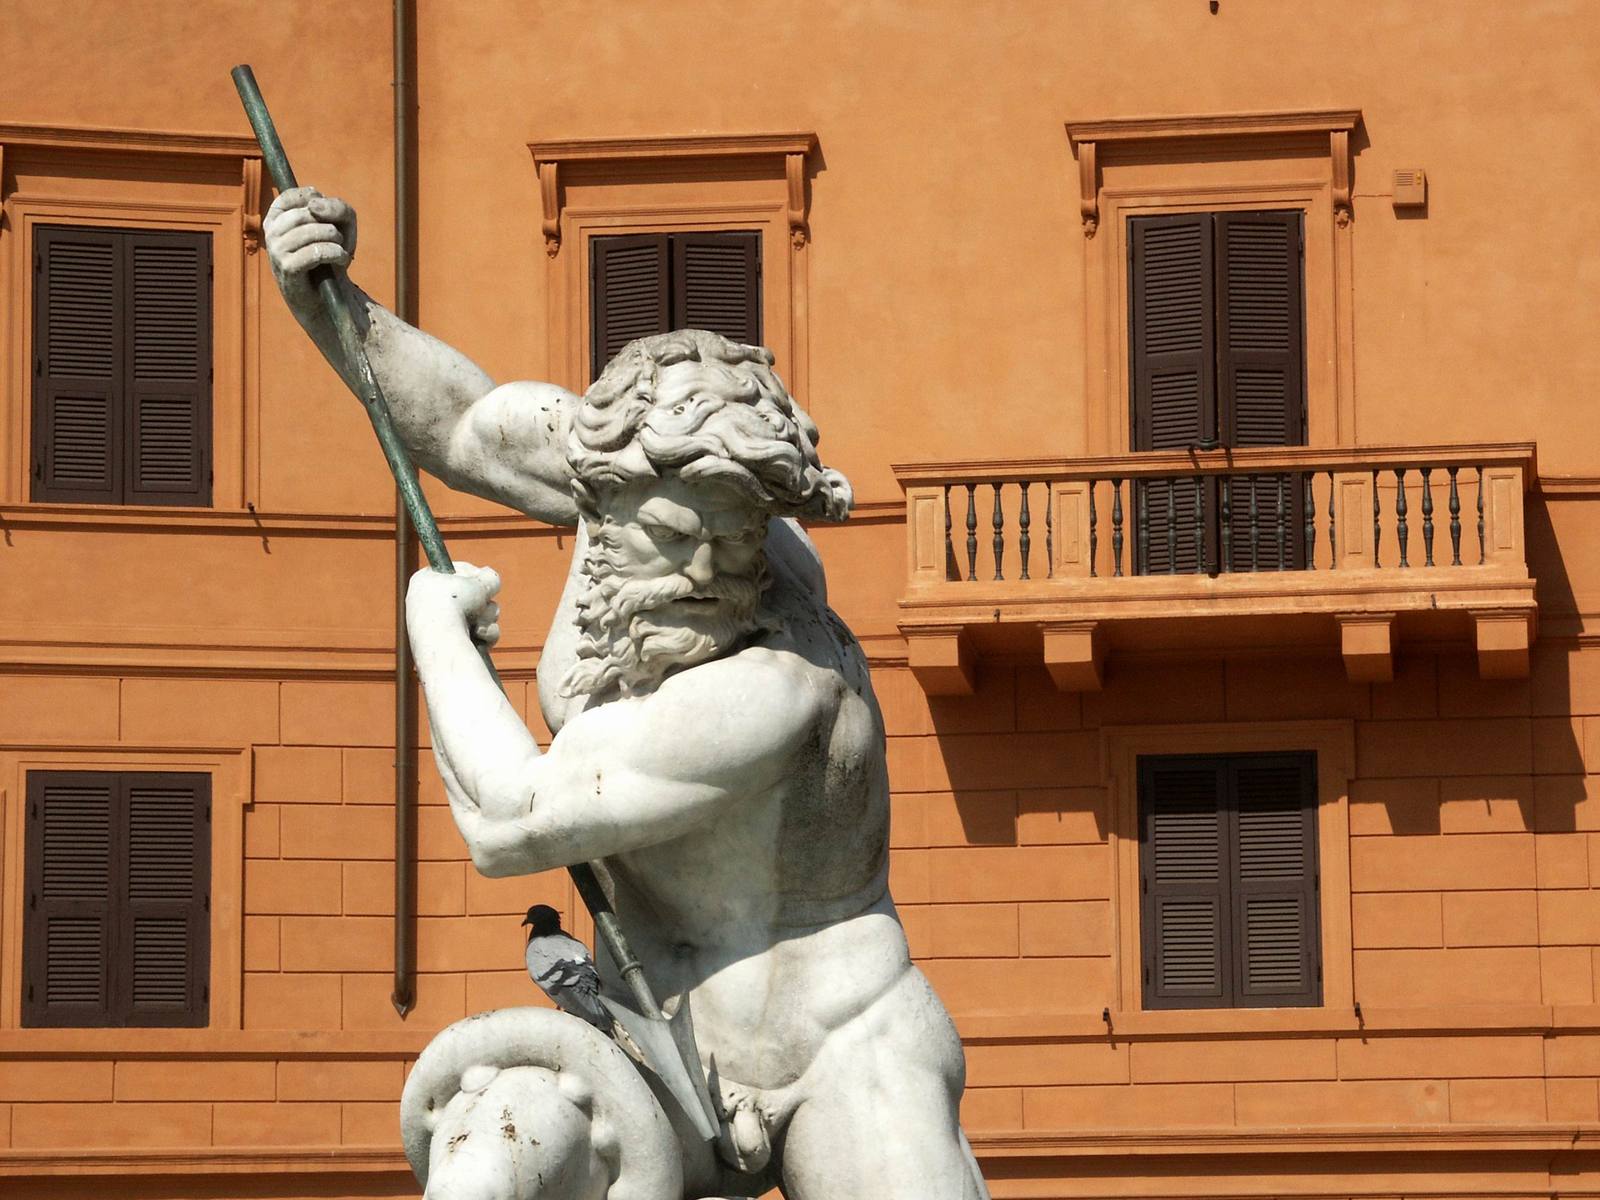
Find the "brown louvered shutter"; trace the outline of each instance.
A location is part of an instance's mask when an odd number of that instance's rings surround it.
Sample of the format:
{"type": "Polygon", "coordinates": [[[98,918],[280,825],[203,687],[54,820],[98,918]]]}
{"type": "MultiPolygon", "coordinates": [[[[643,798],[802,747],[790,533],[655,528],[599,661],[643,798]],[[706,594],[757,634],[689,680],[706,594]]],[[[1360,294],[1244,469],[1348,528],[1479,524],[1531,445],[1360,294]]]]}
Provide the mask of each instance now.
{"type": "Polygon", "coordinates": [[[27,1026],[98,1026],[112,1024],[115,897],[120,886],[114,844],[115,777],[99,772],[30,772],[27,779],[23,1017],[27,1026]]]}
{"type": "Polygon", "coordinates": [[[1139,768],[1141,927],[1145,1008],[1181,1008],[1312,1006],[1321,1002],[1321,980],[1314,754],[1252,754],[1248,755],[1141,758],[1139,768]]]}
{"type": "MultiPolygon", "coordinates": [[[[1221,438],[1224,445],[1237,447],[1302,445],[1305,441],[1301,240],[1302,215],[1297,210],[1218,214],[1214,216],[1217,271],[1217,371],[1221,438]]],[[[1301,476],[1269,475],[1230,480],[1231,570],[1299,569],[1304,563],[1304,480],[1301,476]],[[1256,514],[1255,535],[1252,540],[1250,514],[1253,490],[1256,514]]]]}
{"type": "Polygon", "coordinates": [[[208,1020],[210,811],[209,776],[187,773],[30,772],[28,778],[23,1024],[30,1026],[202,1026],[208,1020]]]}
{"type": "Polygon", "coordinates": [[[38,501],[119,503],[123,492],[122,393],[125,353],[121,302],[124,285],[119,235],[111,231],[62,227],[41,227],[35,235],[35,288],[31,497],[38,501]]]}
{"type": "MultiPolygon", "coordinates": [[[[1132,446],[1136,451],[1187,447],[1216,439],[1214,386],[1215,282],[1213,238],[1209,213],[1131,219],[1130,223],[1130,309],[1133,412],[1132,446]]],[[[1134,489],[1134,521],[1146,520],[1148,545],[1135,565],[1136,573],[1193,572],[1203,568],[1195,532],[1194,508],[1200,501],[1204,526],[1214,520],[1203,486],[1196,480],[1142,482],[1134,489]]]]}
{"type": "Polygon", "coordinates": [[[1222,762],[1212,759],[1147,758],[1140,761],[1141,938],[1144,962],[1144,995],[1146,1008],[1219,1007],[1228,1003],[1232,962],[1229,853],[1222,803],[1225,775],[1222,762]]]}
{"type": "Polygon", "coordinates": [[[211,499],[211,386],[210,237],[206,234],[137,232],[124,235],[127,261],[130,337],[128,381],[127,501],[135,504],[208,505],[211,499]]]}
{"type": "Polygon", "coordinates": [[[211,503],[211,290],[210,235],[190,232],[133,231],[47,226],[35,233],[35,379],[33,413],[33,500],[197,506],[211,503]]]}
{"type": "Polygon", "coordinates": [[[615,354],[633,339],[666,332],[670,329],[668,235],[647,234],[595,238],[591,243],[592,377],[597,378],[615,354]]]}
{"type": "Polygon", "coordinates": [[[740,343],[759,344],[761,339],[760,304],[760,234],[756,232],[696,232],[673,235],[671,249],[673,264],[673,303],[672,328],[705,329],[740,343]]]}
{"type": "Polygon", "coordinates": [[[1235,871],[1234,940],[1239,949],[1234,981],[1238,1006],[1303,1006],[1320,1004],[1320,952],[1314,756],[1307,755],[1237,757],[1230,764],[1235,871]]]}
{"type": "Polygon", "coordinates": [[[126,965],[126,977],[119,990],[128,1025],[175,1026],[206,1024],[209,959],[209,776],[184,773],[137,773],[121,778],[125,798],[128,866],[120,961],[126,965]]]}

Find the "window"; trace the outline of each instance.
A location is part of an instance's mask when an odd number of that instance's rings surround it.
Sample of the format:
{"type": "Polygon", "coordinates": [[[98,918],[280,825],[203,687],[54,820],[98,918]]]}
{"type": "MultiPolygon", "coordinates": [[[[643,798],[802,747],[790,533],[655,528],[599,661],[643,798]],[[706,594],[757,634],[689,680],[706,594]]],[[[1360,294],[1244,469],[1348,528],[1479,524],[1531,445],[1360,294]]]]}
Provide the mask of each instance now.
{"type": "Polygon", "coordinates": [[[210,775],[199,773],[65,771],[31,771],[26,774],[25,889],[22,1016],[25,1026],[204,1026],[209,1006],[210,775]]]}
{"type": "Polygon", "coordinates": [[[179,231],[125,230],[49,225],[37,228],[34,243],[34,343],[31,498],[35,500],[124,504],[205,506],[211,502],[211,247],[209,234],[179,231]]]}
{"type": "Polygon", "coordinates": [[[1320,1006],[1322,994],[1318,864],[1316,755],[1267,753],[1224,756],[1141,756],[1138,761],[1140,931],[1144,1007],[1148,1009],[1320,1006]]]}
{"type": "Polygon", "coordinates": [[[740,343],[761,344],[760,281],[760,234],[756,231],[694,232],[595,237],[591,242],[591,284],[593,345],[591,371],[594,378],[624,345],[636,338],[687,327],[710,330],[740,343]]]}
{"type": "Polygon", "coordinates": [[[1085,291],[1083,445],[1091,455],[1119,455],[1129,451],[1130,343],[1129,218],[1191,214],[1298,210],[1302,215],[1305,240],[1301,285],[1307,445],[1323,447],[1358,444],[1354,399],[1353,244],[1356,206],[1351,192],[1352,148],[1362,118],[1358,110],[1298,110],[1077,120],[1065,126],[1077,158],[1085,291]]]}
{"type": "MultiPolygon", "coordinates": [[[[756,329],[745,341],[759,342],[774,354],[776,369],[799,404],[808,404],[810,209],[810,177],[819,165],[815,133],[791,132],[571,140],[528,144],[538,176],[542,213],[540,225],[547,257],[546,294],[547,378],[581,393],[625,340],[623,313],[608,310],[607,321],[620,323],[614,335],[598,331],[595,243],[631,237],[720,239],[755,237],[755,263],[744,258],[742,288],[750,289],[750,270],[756,273],[754,308],[733,302],[686,322],[737,336],[718,322],[729,316],[756,329]]],[[[656,282],[645,303],[649,321],[640,333],[684,325],[671,314],[674,268],[661,266],[661,250],[651,252],[645,277],[656,282]]]]}
{"type": "MultiPolygon", "coordinates": [[[[1192,213],[1129,218],[1131,447],[1135,450],[1300,445],[1306,442],[1302,213],[1281,211],[1192,213]]],[[[1140,574],[1295,569],[1305,565],[1305,479],[1276,474],[1243,477],[1158,479],[1137,485],[1133,502],[1145,535],[1137,539],[1136,569],[1140,574]]]]}

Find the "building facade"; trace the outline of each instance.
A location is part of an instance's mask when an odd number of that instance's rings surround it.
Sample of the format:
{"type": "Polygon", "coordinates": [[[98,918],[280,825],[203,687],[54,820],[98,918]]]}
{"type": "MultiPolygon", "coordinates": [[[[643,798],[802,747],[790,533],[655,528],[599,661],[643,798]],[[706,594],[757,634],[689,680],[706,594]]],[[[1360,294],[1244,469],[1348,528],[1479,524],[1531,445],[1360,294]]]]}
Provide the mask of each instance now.
{"type": "MultiPolygon", "coordinates": [[[[967,1046],[966,1128],[996,1197],[1566,1197],[1600,1193],[1600,792],[1600,564],[1585,532],[1600,500],[1600,426],[1584,416],[1600,375],[1600,251],[1581,234],[1600,194],[1600,26],[1588,5],[1282,5],[1255,0],[960,4],[400,4],[413,32],[395,48],[391,5],[43,3],[15,0],[0,38],[0,1162],[6,1196],[413,1196],[396,1110],[408,1064],[438,1029],[466,1014],[537,999],[520,961],[522,911],[548,901],[584,927],[566,877],[489,881],[467,863],[421,728],[396,758],[394,491],[363,415],[282,306],[259,245],[270,189],[227,72],[252,62],[301,180],[354,203],[363,229],[352,276],[501,379],[546,379],[580,391],[623,339],[698,323],[766,344],[860,501],[849,524],[815,528],[835,608],[865,645],[889,737],[893,888],[916,958],[950,1008],[967,1046]]],[[[537,656],[571,552],[569,536],[429,483],[451,551],[505,576],[501,675],[537,731],[537,656]]]]}

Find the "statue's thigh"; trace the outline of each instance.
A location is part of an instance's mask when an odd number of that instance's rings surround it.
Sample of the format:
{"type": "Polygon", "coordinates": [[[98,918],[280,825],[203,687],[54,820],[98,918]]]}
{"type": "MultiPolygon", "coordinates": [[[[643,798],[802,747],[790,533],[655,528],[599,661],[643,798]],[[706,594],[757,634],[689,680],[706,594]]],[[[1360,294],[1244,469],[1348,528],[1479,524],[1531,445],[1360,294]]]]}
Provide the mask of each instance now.
{"type": "Polygon", "coordinates": [[[913,969],[871,1009],[834,1033],[806,1077],[804,1097],[790,1121],[784,1141],[782,1175],[788,1200],[985,1200],[988,1196],[959,1125],[959,1102],[963,1077],[960,1042],[946,1014],[920,973],[913,969]]]}
{"type": "Polygon", "coordinates": [[[879,1074],[841,1092],[807,1099],[793,1116],[785,1143],[782,1173],[785,1193],[789,1200],[951,1200],[988,1200],[942,1080],[913,1070],[898,1076],[879,1074]]]}

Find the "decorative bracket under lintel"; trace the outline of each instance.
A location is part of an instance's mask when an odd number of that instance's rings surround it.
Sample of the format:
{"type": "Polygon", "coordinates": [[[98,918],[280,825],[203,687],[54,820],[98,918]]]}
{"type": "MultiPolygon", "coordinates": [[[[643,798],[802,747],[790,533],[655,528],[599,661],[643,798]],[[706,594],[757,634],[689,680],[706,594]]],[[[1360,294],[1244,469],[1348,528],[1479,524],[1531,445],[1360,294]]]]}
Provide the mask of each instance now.
{"type": "Polygon", "coordinates": [[[547,256],[553,257],[558,253],[561,243],[558,161],[539,161],[537,165],[542,210],[541,230],[547,256]]]}
{"type": "Polygon", "coordinates": [[[1098,191],[1097,144],[1093,141],[1084,141],[1077,143],[1080,190],[1080,210],[1085,238],[1093,238],[1097,232],[1099,216],[1098,205],[1098,191]]]}
{"type": "Polygon", "coordinates": [[[793,247],[798,250],[804,247],[809,237],[805,174],[806,154],[802,152],[790,152],[785,155],[785,172],[787,188],[787,220],[793,247]]]}
{"type": "Polygon", "coordinates": [[[1336,224],[1342,228],[1348,226],[1353,218],[1352,195],[1352,164],[1348,129],[1332,129],[1330,133],[1330,153],[1332,168],[1332,197],[1336,224]]]}

